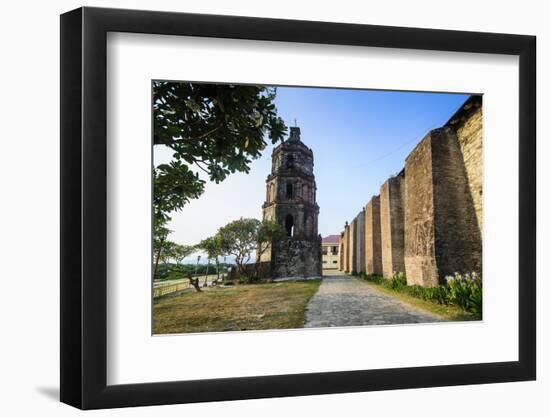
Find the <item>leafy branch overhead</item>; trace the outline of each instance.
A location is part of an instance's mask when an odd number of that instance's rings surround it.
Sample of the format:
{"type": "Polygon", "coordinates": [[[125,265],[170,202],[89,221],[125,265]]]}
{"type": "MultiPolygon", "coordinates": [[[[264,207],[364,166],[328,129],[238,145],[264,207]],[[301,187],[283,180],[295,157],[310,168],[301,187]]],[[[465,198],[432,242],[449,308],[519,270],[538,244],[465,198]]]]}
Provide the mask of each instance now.
{"type": "Polygon", "coordinates": [[[154,168],[153,172],[154,176],[154,189],[153,204],[155,211],[155,219],[159,224],[163,224],[169,220],[168,213],[179,210],[192,199],[198,198],[203,193],[204,189],[205,181],[199,178],[198,174],[191,171],[187,165],[178,160],[174,160],[167,164],[162,164],[154,168]]]}
{"type": "Polygon", "coordinates": [[[224,180],[229,174],[237,172],[249,172],[251,161],[260,157],[262,152],[268,144],[266,139],[272,143],[282,140],[286,131],[286,127],[282,119],[278,116],[274,101],[276,92],[276,88],[260,86],[203,84],[161,81],[153,81],[154,145],[168,146],[173,152],[173,160],[168,164],[164,164],[155,168],[154,175],[155,194],[154,199],[155,215],[157,221],[164,222],[168,220],[170,212],[181,209],[191,199],[198,198],[204,190],[205,181],[198,176],[197,172],[202,171],[212,181],[218,183],[224,180]]]}

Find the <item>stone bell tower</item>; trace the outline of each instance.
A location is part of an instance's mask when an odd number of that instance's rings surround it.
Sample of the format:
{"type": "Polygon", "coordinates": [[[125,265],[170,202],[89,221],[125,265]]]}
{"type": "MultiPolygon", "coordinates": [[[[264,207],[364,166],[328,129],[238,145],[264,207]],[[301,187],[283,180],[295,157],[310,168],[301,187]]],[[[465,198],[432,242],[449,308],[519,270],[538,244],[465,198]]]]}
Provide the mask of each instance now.
{"type": "Polygon", "coordinates": [[[316,202],[316,185],[313,170],[313,152],[300,140],[300,127],[290,127],[290,137],[272,151],[272,169],[266,180],[266,200],[262,207],[264,219],[274,221],[280,224],[286,232],[286,238],[274,245],[262,255],[261,261],[272,262],[273,278],[298,278],[321,277],[321,238],[318,234],[318,221],[319,207],[316,202]]]}

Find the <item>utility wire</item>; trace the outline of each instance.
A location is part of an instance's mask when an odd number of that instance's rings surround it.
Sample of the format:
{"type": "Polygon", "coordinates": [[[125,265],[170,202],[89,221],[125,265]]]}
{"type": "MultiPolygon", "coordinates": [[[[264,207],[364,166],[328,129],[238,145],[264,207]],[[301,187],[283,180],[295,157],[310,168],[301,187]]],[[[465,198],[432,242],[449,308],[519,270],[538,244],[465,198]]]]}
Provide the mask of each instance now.
{"type": "MultiPolygon", "coordinates": [[[[415,141],[421,142],[421,138],[420,140],[416,137],[413,138],[403,143],[396,148],[391,151],[376,158],[370,161],[362,163],[356,166],[356,168],[371,164],[379,161],[388,157],[392,155],[403,148],[407,145],[415,141]]],[[[430,131],[431,129],[427,130],[430,131]]]]}

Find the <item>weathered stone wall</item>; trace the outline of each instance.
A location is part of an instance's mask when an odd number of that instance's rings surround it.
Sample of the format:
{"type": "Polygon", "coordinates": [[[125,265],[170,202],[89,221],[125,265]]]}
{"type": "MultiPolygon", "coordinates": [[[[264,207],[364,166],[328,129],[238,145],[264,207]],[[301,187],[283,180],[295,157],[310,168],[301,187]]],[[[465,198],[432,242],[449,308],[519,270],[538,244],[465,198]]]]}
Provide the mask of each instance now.
{"type": "Polygon", "coordinates": [[[455,272],[481,271],[481,238],[470,193],[462,155],[456,133],[452,128],[446,127],[432,130],[411,153],[406,161],[405,172],[406,195],[405,200],[405,265],[408,284],[433,286],[443,283],[443,278],[455,272]]]}
{"type": "Polygon", "coordinates": [[[434,177],[435,235],[435,248],[440,284],[445,276],[451,275],[456,272],[463,273],[481,270],[481,236],[469,187],[464,162],[456,133],[452,128],[442,128],[435,131],[432,135],[432,160],[434,177]]]}
{"type": "Polygon", "coordinates": [[[342,255],[341,262],[341,270],[347,273],[350,273],[349,266],[349,249],[350,245],[349,238],[349,225],[347,221],[344,226],[344,230],[342,233],[341,246],[342,244],[341,257],[342,255]]]}
{"type": "Polygon", "coordinates": [[[453,273],[482,272],[483,180],[482,96],[471,96],[442,128],[432,130],[424,137],[407,157],[403,171],[383,184],[380,190],[380,197],[374,197],[364,209],[364,227],[357,217],[352,221],[354,232],[351,237],[347,226],[342,236],[343,270],[347,272],[363,272],[361,268],[368,274],[382,274],[389,279],[395,272],[405,271],[408,284],[434,286],[444,282],[444,277],[453,273]],[[357,254],[358,250],[365,254],[363,259],[357,254]],[[359,240],[365,245],[361,250],[359,240]],[[364,241],[360,236],[364,232],[364,241]]]}
{"type": "Polygon", "coordinates": [[[365,272],[368,274],[382,274],[381,234],[380,225],[380,200],[379,196],[374,196],[365,207],[365,272]]]}
{"type": "Polygon", "coordinates": [[[350,264],[350,273],[355,273],[356,251],[357,246],[356,219],[354,219],[350,224],[349,231],[350,229],[350,250],[349,248],[350,258],[349,260],[350,264]]]}
{"type": "Polygon", "coordinates": [[[346,247],[344,243],[345,241],[345,233],[341,231],[340,235],[339,248],[339,268],[337,268],[341,271],[344,271],[344,255],[346,247]]]}
{"type": "Polygon", "coordinates": [[[398,272],[405,272],[404,255],[404,174],[386,180],[380,189],[380,212],[381,234],[382,268],[384,277],[389,278],[398,272]]]}
{"type": "Polygon", "coordinates": [[[345,258],[346,267],[345,272],[351,273],[351,263],[350,261],[351,255],[350,251],[351,243],[350,227],[348,223],[346,230],[346,248],[347,246],[346,253],[346,260],[345,258]]]}
{"type": "Polygon", "coordinates": [[[248,278],[252,278],[257,276],[258,279],[271,279],[272,275],[272,266],[271,262],[260,262],[256,265],[255,263],[243,265],[243,269],[242,274],[236,266],[232,267],[227,276],[227,280],[236,280],[244,277],[248,278]]]}
{"type": "Polygon", "coordinates": [[[344,231],[342,233],[342,238],[341,243],[343,248],[342,251],[342,260],[341,265],[342,271],[346,272],[347,274],[349,271],[349,248],[350,244],[349,239],[349,226],[347,221],[344,227],[344,231]]]}
{"type": "Polygon", "coordinates": [[[405,265],[408,284],[424,285],[429,286],[437,285],[439,280],[435,257],[435,229],[434,218],[432,157],[431,134],[430,132],[415,148],[406,159],[405,170],[405,265]]]}
{"type": "Polygon", "coordinates": [[[365,214],[363,209],[355,218],[356,228],[356,247],[355,254],[356,252],[355,272],[359,274],[365,272],[365,214]]]}
{"type": "Polygon", "coordinates": [[[289,238],[275,244],[272,261],[273,275],[274,278],[297,278],[320,277],[322,268],[321,259],[321,237],[315,240],[296,240],[289,238]]]}
{"type": "Polygon", "coordinates": [[[483,235],[483,145],[482,101],[481,96],[475,96],[464,105],[465,114],[460,115],[457,120],[451,120],[449,124],[456,130],[458,140],[463,158],[469,190],[475,212],[480,234],[483,235]]]}

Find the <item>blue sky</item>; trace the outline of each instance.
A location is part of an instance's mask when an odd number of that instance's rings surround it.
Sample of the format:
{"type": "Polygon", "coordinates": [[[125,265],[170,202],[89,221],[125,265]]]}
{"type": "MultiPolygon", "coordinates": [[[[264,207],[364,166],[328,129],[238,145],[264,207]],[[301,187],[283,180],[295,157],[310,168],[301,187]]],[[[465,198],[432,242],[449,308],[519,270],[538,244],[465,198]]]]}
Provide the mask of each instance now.
{"type": "Polygon", "coordinates": [[[276,102],[279,113],[288,125],[293,124],[296,117],[302,136],[302,141],[314,150],[314,170],[318,189],[317,198],[320,208],[319,231],[323,236],[340,232],[346,220],[350,221],[369,200],[371,196],[378,194],[380,186],[391,175],[395,175],[402,169],[406,157],[427,132],[444,124],[466,99],[468,95],[426,93],[284,87],[278,88],[276,102]]]}
{"type": "MultiPolygon", "coordinates": [[[[469,96],[460,94],[427,93],[292,87],[278,87],[276,101],[278,112],[288,126],[294,125],[294,118],[300,128],[302,141],[314,151],[314,170],[317,186],[317,201],[320,207],[319,232],[323,236],[340,233],[346,221],[350,221],[373,196],[379,193],[380,186],[389,176],[397,174],[403,167],[406,156],[431,129],[442,126],[469,96]]],[[[207,184],[204,194],[184,207],[183,211],[173,214],[173,220],[169,226],[174,232],[171,237],[174,241],[184,244],[194,244],[216,232],[218,228],[241,216],[261,218],[261,207],[265,198],[265,180],[271,169],[271,144],[258,160],[252,162],[250,175],[235,173],[220,184],[207,184]]],[[[169,157],[165,150],[155,148],[155,162],[159,163],[169,157]]]]}

